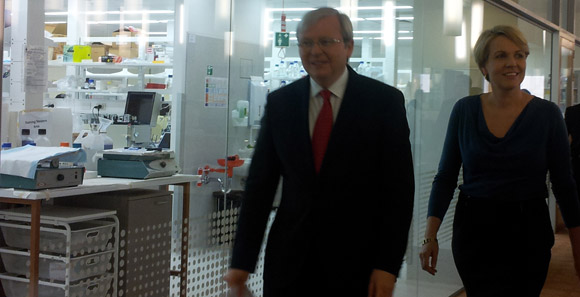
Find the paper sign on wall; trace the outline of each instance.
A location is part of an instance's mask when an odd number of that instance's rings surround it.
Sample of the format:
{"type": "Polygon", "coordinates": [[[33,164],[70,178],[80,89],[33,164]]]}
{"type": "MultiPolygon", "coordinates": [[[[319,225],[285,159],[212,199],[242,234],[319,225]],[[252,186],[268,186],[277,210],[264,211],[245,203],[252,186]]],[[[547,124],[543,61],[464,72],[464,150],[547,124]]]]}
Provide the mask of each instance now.
{"type": "Polygon", "coordinates": [[[228,100],[228,78],[209,77],[209,76],[205,78],[205,87],[204,102],[204,106],[208,108],[227,108],[228,100]]]}

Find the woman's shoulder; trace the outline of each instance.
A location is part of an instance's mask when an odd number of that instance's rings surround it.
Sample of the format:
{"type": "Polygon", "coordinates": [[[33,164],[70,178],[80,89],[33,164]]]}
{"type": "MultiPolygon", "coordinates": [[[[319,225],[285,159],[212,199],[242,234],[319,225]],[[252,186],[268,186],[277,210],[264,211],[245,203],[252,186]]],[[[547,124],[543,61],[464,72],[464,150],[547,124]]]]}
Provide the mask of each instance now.
{"type": "Polygon", "coordinates": [[[543,112],[547,112],[557,114],[561,114],[560,108],[553,102],[550,101],[536,96],[534,96],[530,101],[530,106],[537,110],[539,110],[543,112]]]}
{"type": "Polygon", "coordinates": [[[469,95],[471,96],[467,96],[460,99],[455,103],[454,110],[458,111],[461,110],[467,111],[468,110],[477,110],[481,105],[480,95],[469,95]]]}

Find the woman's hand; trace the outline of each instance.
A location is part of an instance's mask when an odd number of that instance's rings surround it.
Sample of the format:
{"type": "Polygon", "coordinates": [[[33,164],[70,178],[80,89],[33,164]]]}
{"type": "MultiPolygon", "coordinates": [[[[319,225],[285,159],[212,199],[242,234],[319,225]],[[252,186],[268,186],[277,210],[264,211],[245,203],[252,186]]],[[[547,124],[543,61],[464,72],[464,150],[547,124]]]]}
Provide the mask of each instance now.
{"type": "Polygon", "coordinates": [[[422,269],[433,275],[437,272],[436,268],[439,250],[437,239],[433,239],[427,242],[422,245],[422,249],[419,255],[421,260],[422,269]]]}

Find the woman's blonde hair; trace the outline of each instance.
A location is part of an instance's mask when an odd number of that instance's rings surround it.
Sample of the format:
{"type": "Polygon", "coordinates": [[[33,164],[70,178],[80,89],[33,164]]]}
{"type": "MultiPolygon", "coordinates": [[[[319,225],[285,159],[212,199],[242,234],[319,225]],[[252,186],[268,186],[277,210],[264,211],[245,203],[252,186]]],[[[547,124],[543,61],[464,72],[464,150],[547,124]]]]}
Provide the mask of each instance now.
{"type": "Polygon", "coordinates": [[[489,55],[489,47],[492,41],[499,36],[503,36],[507,38],[513,42],[524,51],[527,57],[529,54],[529,49],[527,41],[520,30],[516,28],[510,26],[504,25],[499,25],[492,28],[481,33],[474,47],[474,57],[477,64],[480,69],[484,67],[488,59],[489,55]]]}

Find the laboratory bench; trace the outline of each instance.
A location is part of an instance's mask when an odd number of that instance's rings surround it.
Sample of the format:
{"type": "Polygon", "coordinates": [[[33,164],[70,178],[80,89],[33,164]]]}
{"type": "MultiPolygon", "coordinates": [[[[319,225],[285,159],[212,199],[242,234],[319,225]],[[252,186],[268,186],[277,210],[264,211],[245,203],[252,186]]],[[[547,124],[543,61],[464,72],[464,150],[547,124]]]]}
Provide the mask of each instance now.
{"type": "Polygon", "coordinates": [[[51,189],[35,191],[22,190],[9,188],[0,188],[0,202],[10,204],[30,206],[30,210],[28,214],[30,226],[30,267],[28,296],[38,296],[39,274],[40,234],[41,222],[47,218],[42,216],[42,201],[64,197],[69,197],[117,191],[158,187],[162,190],[167,190],[169,185],[182,187],[183,192],[182,197],[183,202],[181,227],[181,256],[179,270],[171,271],[171,275],[180,277],[180,296],[186,296],[187,288],[188,254],[188,234],[190,195],[190,188],[193,182],[199,181],[199,176],[194,175],[177,174],[173,176],[148,179],[144,180],[117,178],[104,178],[100,177],[83,180],[83,184],[73,187],[51,189]]]}

